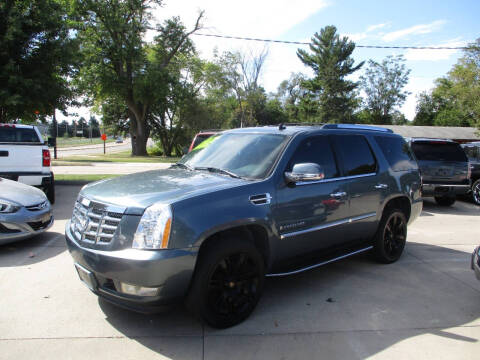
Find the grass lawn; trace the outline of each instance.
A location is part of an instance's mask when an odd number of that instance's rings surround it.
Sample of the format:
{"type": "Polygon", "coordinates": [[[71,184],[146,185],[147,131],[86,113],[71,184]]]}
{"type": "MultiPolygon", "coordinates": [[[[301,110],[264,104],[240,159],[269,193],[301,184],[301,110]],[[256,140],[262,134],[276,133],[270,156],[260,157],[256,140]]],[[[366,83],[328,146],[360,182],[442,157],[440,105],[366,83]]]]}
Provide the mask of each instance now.
{"type": "Polygon", "coordinates": [[[53,166],[58,165],[55,163],[59,162],[58,166],[59,165],[67,165],[64,163],[81,163],[104,162],[116,162],[137,163],[141,162],[152,163],[159,163],[157,162],[166,163],[173,163],[179,161],[180,157],[149,156],[130,156],[131,152],[129,150],[127,151],[119,152],[107,154],[97,154],[85,156],[73,156],[65,157],[60,160],[53,160],[53,166]]]}
{"type": "MultiPolygon", "coordinates": [[[[101,144],[104,142],[99,138],[94,138],[90,139],[86,138],[74,137],[70,138],[58,137],[57,140],[57,148],[60,148],[77,146],[90,145],[101,144]]],[[[107,138],[106,143],[111,143],[115,142],[115,139],[108,139],[107,138]]]]}
{"type": "Polygon", "coordinates": [[[55,182],[92,182],[105,179],[121,176],[122,175],[114,174],[83,174],[79,175],[75,174],[56,174],[55,177],[55,182]]]}

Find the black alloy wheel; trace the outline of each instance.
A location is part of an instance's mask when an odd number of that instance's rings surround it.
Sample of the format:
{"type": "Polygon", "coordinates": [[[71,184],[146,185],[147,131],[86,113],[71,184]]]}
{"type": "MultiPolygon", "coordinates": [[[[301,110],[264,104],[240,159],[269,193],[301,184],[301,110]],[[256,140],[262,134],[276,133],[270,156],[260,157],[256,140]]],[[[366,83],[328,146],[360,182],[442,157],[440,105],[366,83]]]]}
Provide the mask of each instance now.
{"type": "Polygon", "coordinates": [[[477,179],[472,186],[472,198],[475,203],[475,204],[480,205],[480,179],[477,179]]]}
{"type": "Polygon", "coordinates": [[[265,270],[264,259],[250,239],[243,239],[236,234],[227,238],[222,238],[205,245],[201,252],[188,295],[186,300],[186,304],[190,311],[213,327],[218,328],[226,328],[240,323],[250,315],[256,306],[263,290],[265,270]]]}
{"type": "Polygon", "coordinates": [[[398,209],[386,209],[386,212],[382,218],[379,228],[375,237],[374,246],[374,252],[378,261],[385,263],[392,263],[399,259],[403,251],[406,244],[407,234],[407,221],[403,212],[398,209]]]}
{"type": "Polygon", "coordinates": [[[258,266],[253,258],[247,253],[236,253],[225,257],[217,264],[210,276],[208,284],[207,296],[208,307],[212,313],[216,313],[218,317],[233,318],[241,317],[256,305],[260,279],[260,274],[258,266]]]}
{"type": "Polygon", "coordinates": [[[388,257],[394,258],[399,257],[399,253],[401,254],[406,241],[407,226],[405,222],[405,218],[402,213],[392,213],[386,223],[384,230],[383,236],[384,246],[385,251],[388,257]]]}

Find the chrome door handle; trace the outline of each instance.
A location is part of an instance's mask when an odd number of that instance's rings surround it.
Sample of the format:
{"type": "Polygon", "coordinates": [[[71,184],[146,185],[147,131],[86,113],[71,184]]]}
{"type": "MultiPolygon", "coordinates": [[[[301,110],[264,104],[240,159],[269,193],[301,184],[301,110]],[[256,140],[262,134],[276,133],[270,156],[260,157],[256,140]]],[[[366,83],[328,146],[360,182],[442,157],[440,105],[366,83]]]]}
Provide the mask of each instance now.
{"type": "Polygon", "coordinates": [[[332,193],[331,192],[330,197],[335,198],[339,198],[344,197],[348,194],[345,192],[335,192],[337,193],[332,193]]]}
{"type": "Polygon", "coordinates": [[[384,189],[388,188],[388,185],[386,184],[379,184],[375,185],[375,188],[378,189],[384,189]]]}

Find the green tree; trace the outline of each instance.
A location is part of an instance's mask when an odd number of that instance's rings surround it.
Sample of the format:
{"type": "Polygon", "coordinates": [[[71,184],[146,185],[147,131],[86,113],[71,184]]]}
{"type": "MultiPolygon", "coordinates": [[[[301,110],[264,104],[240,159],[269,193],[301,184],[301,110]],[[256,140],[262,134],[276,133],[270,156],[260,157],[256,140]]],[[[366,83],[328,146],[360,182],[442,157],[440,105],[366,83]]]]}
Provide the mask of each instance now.
{"type": "Polygon", "coordinates": [[[72,101],[73,94],[67,78],[73,75],[77,46],[74,35],[71,31],[67,0],[2,0],[0,4],[0,84],[0,122],[6,122],[20,120],[27,122],[52,114],[55,108],[65,110],[67,105],[72,101]]]}
{"type": "Polygon", "coordinates": [[[305,112],[321,122],[349,122],[353,117],[353,111],[358,105],[356,90],[358,83],[345,79],[359,69],[365,63],[362,62],[355,66],[351,56],[355,48],[355,44],[346,37],[340,37],[335,26],[326,26],[319,33],[315,33],[312,39],[309,52],[301,49],[297,50],[297,55],[302,62],[313,70],[314,78],[303,81],[303,86],[307,91],[309,96],[304,97],[302,101],[305,112]]]}
{"type": "Polygon", "coordinates": [[[301,103],[306,94],[305,89],[301,86],[305,80],[305,75],[298,73],[292,73],[289,79],[281,82],[277,90],[276,97],[281,103],[287,116],[288,122],[300,122],[305,119],[305,115],[302,110],[301,103]]]}
{"type": "Polygon", "coordinates": [[[150,46],[143,41],[146,29],[151,28],[151,6],[162,6],[162,0],[76,0],[76,8],[81,20],[79,30],[84,60],[79,79],[82,90],[98,103],[108,99],[115,99],[128,108],[129,124],[132,135],[132,155],[147,155],[146,145],[151,128],[150,123],[152,106],[162,101],[169,95],[169,65],[177,55],[191,53],[194,47],[188,37],[201,27],[200,23],[203,13],[199,14],[195,26],[191,31],[187,31],[178,18],[173,18],[156,27],[157,35],[150,46]]]}
{"type": "Polygon", "coordinates": [[[408,81],[410,70],[406,68],[404,59],[402,55],[395,57],[389,56],[380,63],[370,60],[364,74],[360,78],[362,88],[366,95],[364,106],[371,114],[372,123],[377,124],[392,124],[395,112],[404,102],[410,92],[403,90],[408,81]]]}
{"type": "Polygon", "coordinates": [[[464,54],[445,77],[440,78],[435,81],[435,86],[431,92],[422,94],[417,98],[417,110],[414,122],[415,125],[419,125],[430,124],[438,126],[475,126],[480,127],[480,90],[480,39],[478,39],[464,50],[464,54]]]}

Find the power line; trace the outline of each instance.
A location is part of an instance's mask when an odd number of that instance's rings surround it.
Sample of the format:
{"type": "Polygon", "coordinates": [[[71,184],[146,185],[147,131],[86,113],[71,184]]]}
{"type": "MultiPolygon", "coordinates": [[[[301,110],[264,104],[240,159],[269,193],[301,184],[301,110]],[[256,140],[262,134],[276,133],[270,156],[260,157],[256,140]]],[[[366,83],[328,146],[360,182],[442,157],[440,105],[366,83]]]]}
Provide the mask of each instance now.
{"type": "MultiPolygon", "coordinates": [[[[193,35],[209,37],[223,38],[227,39],[242,40],[262,42],[279,43],[287,44],[304,45],[311,45],[307,42],[290,41],[280,40],[266,39],[243,37],[233,36],[214,34],[194,33],[193,35]]],[[[355,45],[356,47],[361,48],[389,49],[402,49],[425,50],[463,50],[468,48],[466,47],[442,47],[420,46],[391,46],[369,45],[355,45]]]]}

